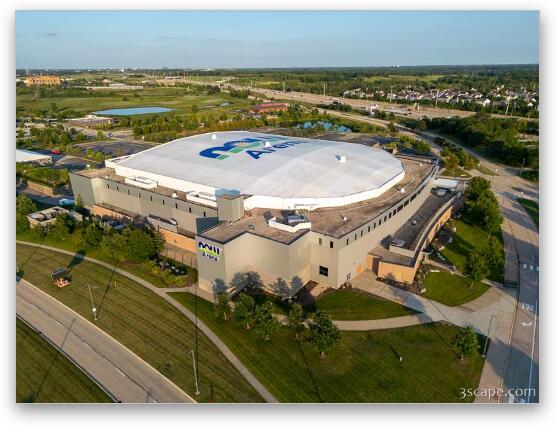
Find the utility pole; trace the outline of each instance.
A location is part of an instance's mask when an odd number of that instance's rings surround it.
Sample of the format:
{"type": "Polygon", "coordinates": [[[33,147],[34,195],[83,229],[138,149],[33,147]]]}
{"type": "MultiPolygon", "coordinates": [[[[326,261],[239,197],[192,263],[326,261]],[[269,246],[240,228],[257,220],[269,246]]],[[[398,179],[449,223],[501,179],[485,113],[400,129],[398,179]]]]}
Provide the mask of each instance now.
{"type": "Polygon", "coordinates": [[[435,101],[435,108],[437,108],[438,98],[439,93],[439,89],[437,89],[435,101]]]}
{"type": "Polygon", "coordinates": [[[91,288],[89,284],[87,284],[88,289],[90,297],[90,299],[92,307],[92,311],[94,319],[95,322],[97,319],[96,311],[97,311],[95,306],[94,303],[93,297],[92,295],[91,288]]]}
{"type": "Polygon", "coordinates": [[[325,98],[326,94],[326,83],[324,83],[323,86],[323,95],[325,98]]]}
{"type": "Polygon", "coordinates": [[[283,86],[282,84],[283,87],[282,92],[285,93],[285,83],[283,80],[283,86]]]}

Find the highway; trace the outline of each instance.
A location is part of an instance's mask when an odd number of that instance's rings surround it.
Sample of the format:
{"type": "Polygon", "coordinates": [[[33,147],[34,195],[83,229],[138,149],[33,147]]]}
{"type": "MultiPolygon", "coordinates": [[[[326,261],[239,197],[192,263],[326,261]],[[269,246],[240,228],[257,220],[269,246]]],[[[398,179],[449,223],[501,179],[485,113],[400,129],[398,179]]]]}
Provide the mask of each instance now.
{"type": "Polygon", "coordinates": [[[192,403],[197,402],[156,370],[136,355],[93,324],[72,310],[22,279],[16,284],[16,309],[17,315],[38,330],[65,353],[71,357],[80,368],[85,371],[106,389],[111,396],[119,402],[132,403],[192,403]]]}

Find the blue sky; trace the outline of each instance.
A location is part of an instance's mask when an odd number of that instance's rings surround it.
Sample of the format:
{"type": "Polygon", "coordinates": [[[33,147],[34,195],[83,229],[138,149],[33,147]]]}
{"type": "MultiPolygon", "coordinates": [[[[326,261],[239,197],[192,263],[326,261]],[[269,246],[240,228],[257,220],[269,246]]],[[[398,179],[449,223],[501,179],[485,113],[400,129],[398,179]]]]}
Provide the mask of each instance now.
{"type": "Polygon", "coordinates": [[[223,68],[256,67],[311,67],[474,64],[539,63],[539,17],[537,11],[495,12],[279,12],[254,12],[236,11],[230,12],[146,11],[142,12],[118,11],[51,11],[47,12],[17,11],[16,16],[16,67],[41,68],[201,67],[223,68]]]}

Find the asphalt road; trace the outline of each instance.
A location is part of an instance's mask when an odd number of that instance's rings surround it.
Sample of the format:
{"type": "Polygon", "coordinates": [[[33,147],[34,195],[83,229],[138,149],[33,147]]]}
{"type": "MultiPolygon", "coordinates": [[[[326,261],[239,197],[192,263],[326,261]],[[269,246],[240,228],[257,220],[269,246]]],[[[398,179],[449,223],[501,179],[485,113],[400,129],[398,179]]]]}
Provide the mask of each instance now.
{"type": "Polygon", "coordinates": [[[16,313],[41,332],[72,358],[84,370],[105,388],[119,401],[129,403],[191,403],[195,401],[164,376],[133,353],[90,322],[56,300],[24,280],[20,280],[16,288],[16,313]]]}

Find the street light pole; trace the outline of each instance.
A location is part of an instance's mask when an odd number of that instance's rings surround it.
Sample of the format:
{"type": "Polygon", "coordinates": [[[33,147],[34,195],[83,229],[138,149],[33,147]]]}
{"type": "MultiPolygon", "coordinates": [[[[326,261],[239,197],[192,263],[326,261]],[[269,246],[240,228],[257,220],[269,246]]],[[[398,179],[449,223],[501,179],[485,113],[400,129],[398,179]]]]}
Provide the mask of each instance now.
{"type": "Polygon", "coordinates": [[[87,285],[90,297],[92,308],[92,312],[94,317],[94,321],[98,320],[97,319],[96,312],[96,307],[95,307],[93,298],[90,286],[88,283],[87,285]]]}
{"type": "Polygon", "coordinates": [[[198,385],[198,377],[197,373],[196,362],[195,352],[193,349],[189,351],[192,355],[193,367],[194,371],[195,383],[196,388],[195,395],[199,395],[200,393],[198,385]]]}

